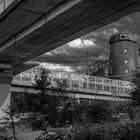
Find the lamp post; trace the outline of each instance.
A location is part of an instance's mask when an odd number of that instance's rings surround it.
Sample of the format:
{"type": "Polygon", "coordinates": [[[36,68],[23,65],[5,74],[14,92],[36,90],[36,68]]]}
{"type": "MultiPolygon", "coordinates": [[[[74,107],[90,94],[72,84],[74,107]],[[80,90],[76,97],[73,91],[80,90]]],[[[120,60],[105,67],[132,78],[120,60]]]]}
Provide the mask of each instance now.
{"type": "Polygon", "coordinates": [[[114,95],[115,95],[114,102],[115,115],[116,118],[117,114],[117,109],[116,111],[117,103],[117,97],[119,96],[119,92],[117,90],[114,95]]]}
{"type": "Polygon", "coordinates": [[[89,75],[89,67],[88,69],[89,63],[89,55],[91,52],[89,49],[87,52],[87,75],[89,75]]]}

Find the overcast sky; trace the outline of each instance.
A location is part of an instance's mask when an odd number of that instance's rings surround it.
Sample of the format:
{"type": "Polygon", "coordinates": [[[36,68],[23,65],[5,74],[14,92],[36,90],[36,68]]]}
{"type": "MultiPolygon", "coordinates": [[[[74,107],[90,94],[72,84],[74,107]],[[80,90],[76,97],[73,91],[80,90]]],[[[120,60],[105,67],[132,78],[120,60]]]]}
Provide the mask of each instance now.
{"type": "Polygon", "coordinates": [[[67,71],[74,71],[80,73],[85,73],[87,68],[87,53],[88,49],[90,51],[89,58],[89,63],[92,63],[96,58],[107,59],[109,56],[109,39],[113,33],[115,33],[123,29],[128,30],[132,33],[133,37],[137,40],[138,46],[140,46],[140,12],[138,12],[125,17],[124,17],[116,22],[115,22],[100,29],[92,32],[91,33],[86,35],[71,42],[44,54],[38,57],[33,59],[33,61],[37,61],[43,63],[47,63],[46,66],[53,69],[54,68],[60,68],[67,71]]]}

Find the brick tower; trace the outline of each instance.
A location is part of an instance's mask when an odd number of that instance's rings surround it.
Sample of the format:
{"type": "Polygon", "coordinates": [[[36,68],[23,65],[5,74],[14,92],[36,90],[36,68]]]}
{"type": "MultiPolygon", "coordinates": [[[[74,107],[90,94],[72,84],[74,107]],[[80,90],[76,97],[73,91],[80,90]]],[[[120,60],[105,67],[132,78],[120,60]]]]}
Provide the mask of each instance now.
{"type": "Polygon", "coordinates": [[[131,71],[135,70],[138,64],[137,53],[138,48],[137,43],[132,36],[129,31],[122,31],[112,35],[109,42],[110,46],[110,68],[112,69],[110,73],[109,72],[109,76],[115,79],[125,80],[129,80],[128,79],[130,75],[131,71]]]}

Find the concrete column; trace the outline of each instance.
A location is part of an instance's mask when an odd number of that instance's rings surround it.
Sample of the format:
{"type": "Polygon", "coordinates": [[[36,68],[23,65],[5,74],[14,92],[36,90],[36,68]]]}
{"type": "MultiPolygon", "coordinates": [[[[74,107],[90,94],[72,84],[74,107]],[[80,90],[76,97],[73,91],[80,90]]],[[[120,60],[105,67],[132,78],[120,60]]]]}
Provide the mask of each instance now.
{"type": "Polygon", "coordinates": [[[10,93],[11,82],[13,77],[13,74],[12,65],[9,63],[0,62],[0,107],[2,107],[6,103],[4,103],[6,99],[10,93]]]}

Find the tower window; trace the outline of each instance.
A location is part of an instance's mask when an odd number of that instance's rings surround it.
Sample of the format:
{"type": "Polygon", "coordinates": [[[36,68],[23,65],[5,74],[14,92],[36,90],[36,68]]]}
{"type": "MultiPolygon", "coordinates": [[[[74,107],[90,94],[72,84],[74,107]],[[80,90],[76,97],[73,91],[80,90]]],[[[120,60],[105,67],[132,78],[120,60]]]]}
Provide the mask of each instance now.
{"type": "Polygon", "coordinates": [[[121,34],[120,37],[122,39],[126,39],[127,37],[127,35],[125,34],[121,34]]]}
{"type": "Polygon", "coordinates": [[[126,54],[128,51],[128,49],[125,48],[124,51],[126,54]]]}
{"type": "Polygon", "coordinates": [[[127,68],[125,71],[125,74],[128,74],[129,72],[127,68]]]}
{"type": "Polygon", "coordinates": [[[126,65],[128,63],[128,59],[126,59],[125,61],[126,65]]]}

